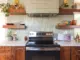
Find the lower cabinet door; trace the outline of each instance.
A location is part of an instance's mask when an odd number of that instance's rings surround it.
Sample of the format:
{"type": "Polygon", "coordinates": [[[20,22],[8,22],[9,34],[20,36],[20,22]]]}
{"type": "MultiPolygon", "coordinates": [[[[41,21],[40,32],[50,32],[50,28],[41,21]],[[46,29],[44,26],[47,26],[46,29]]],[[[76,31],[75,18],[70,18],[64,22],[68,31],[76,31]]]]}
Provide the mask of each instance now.
{"type": "Polygon", "coordinates": [[[15,60],[25,60],[25,47],[15,47],[15,60]]]}
{"type": "Polygon", "coordinates": [[[25,60],[25,47],[0,47],[1,48],[0,53],[0,60],[25,60]]]}
{"type": "Polygon", "coordinates": [[[78,55],[76,55],[76,60],[80,60],[80,54],[78,55]]]}
{"type": "Polygon", "coordinates": [[[6,55],[4,54],[0,54],[0,60],[6,60],[6,55]]]}
{"type": "Polygon", "coordinates": [[[14,55],[13,55],[9,54],[11,55],[6,55],[6,60],[15,60],[14,55]]]}
{"type": "Polygon", "coordinates": [[[80,55],[72,55],[72,56],[71,60],[80,60],[80,55]]]}
{"type": "Polygon", "coordinates": [[[80,60],[80,47],[72,47],[71,50],[71,60],[80,60]]]}
{"type": "Polygon", "coordinates": [[[64,46],[65,47],[61,47],[60,54],[61,58],[60,56],[60,60],[70,60],[70,47],[64,46]]]}
{"type": "Polygon", "coordinates": [[[5,50],[6,60],[15,60],[14,57],[13,51],[12,48],[13,47],[7,46],[3,48],[5,48],[5,50]]]}

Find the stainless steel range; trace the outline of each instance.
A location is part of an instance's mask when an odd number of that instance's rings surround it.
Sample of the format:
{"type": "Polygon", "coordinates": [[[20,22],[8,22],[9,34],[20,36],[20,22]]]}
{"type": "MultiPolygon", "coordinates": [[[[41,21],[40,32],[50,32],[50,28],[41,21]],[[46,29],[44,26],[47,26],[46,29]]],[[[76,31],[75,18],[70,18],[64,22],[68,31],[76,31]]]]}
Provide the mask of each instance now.
{"type": "Polygon", "coordinates": [[[29,36],[29,40],[26,45],[26,60],[60,60],[60,45],[56,43],[54,43],[53,36],[53,32],[30,32],[29,36]]]}

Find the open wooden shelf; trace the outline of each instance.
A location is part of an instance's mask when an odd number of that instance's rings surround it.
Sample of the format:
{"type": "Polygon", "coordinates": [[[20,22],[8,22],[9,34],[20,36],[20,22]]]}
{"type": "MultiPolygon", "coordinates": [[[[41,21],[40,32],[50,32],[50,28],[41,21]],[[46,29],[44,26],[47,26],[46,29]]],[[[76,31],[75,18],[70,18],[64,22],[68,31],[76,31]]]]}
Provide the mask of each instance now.
{"type": "Polygon", "coordinates": [[[25,29],[27,27],[24,25],[18,25],[20,26],[12,25],[3,25],[3,28],[15,29],[25,29]]]}
{"type": "Polygon", "coordinates": [[[56,26],[57,29],[69,29],[80,28],[80,25],[71,25],[67,26],[56,26]]]}
{"type": "Polygon", "coordinates": [[[23,7],[19,8],[18,8],[13,5],[11,5],[9,9],[9,14],[12,15],[26,15],[26,12],[24,8],[23,7]]]}
{"type": "Polygon", "coordinates": [[[72,9],[64,8],[60,8],[59,10],[59,14],[62,15],[72,15],[74,11],[75,12],[80,12],[80,9],[72,9]]]}

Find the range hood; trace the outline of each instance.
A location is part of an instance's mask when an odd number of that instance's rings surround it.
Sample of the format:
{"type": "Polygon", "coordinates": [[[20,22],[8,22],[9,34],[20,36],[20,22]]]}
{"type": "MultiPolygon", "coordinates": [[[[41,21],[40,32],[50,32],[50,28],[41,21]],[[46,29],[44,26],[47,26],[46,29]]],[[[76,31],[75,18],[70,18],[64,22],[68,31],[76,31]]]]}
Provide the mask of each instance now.
{"type": "Polygon", "coordinates": [[[39,16],[43,17],[41,16],[45,17],[44,16],[46,17],[51,16],[56,16],[59,12],[59,0],[27,0],[26,9],[27,15],[32,16],[41,17],[39,16]]]}

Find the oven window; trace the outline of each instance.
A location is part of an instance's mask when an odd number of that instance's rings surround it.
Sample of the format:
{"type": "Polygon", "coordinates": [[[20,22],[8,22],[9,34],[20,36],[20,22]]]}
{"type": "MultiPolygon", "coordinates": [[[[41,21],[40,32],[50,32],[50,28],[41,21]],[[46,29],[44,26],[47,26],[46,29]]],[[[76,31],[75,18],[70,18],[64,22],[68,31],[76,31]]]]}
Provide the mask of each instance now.
{"type": "Polygon", "coordinates": [[[56,60],[54,56],[32,56],[32,60],[56,60]]]}

